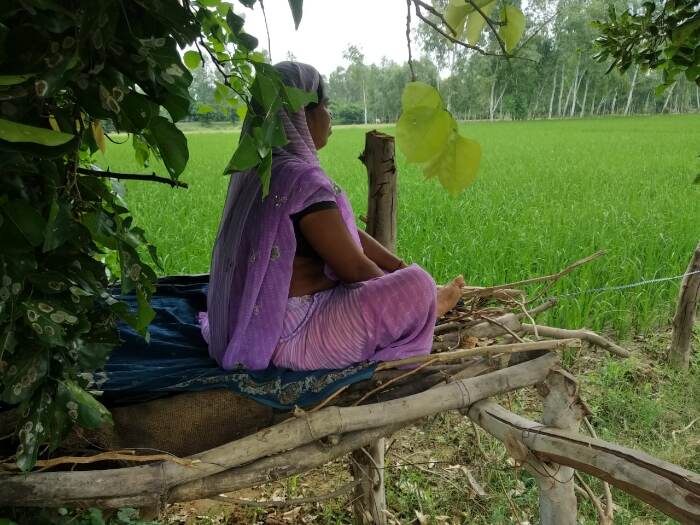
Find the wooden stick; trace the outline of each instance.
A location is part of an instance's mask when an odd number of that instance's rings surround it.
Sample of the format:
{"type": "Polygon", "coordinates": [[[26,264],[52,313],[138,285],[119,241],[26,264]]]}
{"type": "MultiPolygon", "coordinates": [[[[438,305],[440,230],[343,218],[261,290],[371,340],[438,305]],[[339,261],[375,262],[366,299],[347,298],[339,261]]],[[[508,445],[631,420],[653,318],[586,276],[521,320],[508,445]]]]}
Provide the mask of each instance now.
{"type": "Polygon", "coordinates": [[[538,333],[541,336],[559,339],[577,338],[604,349],[613,354],[620,357],[629,357],[631,353],[616,344],[602,336],[594,332],[584,329],[574,330],[555,328],[547,326],[531,324],[522,324],[522,329],[527,333],[534,334],[538,333]]]}
{"type": "Polygon", "coordinates": [[[545,276],[536,277],[501,285],[483,288],[478,294],[489,294],[497,290],[510,289],[525,285],[557,280],[571,272],[578,267],[605,255],[606,251],[599,251],[573,263],[558,273],[545,276]]]}
{"type": "Polygon", "coordinates": [[[378,365],[377,370],[422,363],[429,360],[437,362],[445,362],[454,361],[459,359],[500,354],[506,354],[539,350],[548,350],[552,351],[568,347],[580,347],[580,339],[570,338],[553,341],[551,340],[501,345],[495,345],[471,349],[466,349],[440,354],[431,354],[420,356],[415,356],[399,360],[385,362],[378,365]]]}
{"type": "MultiPolygon", "coordinates": [[[[612,494],[609,483],[605,481],[602,482],[605,499],[605,516],[610,525],[614,523],[614,506],[612,494]]],[[[587,417],[583,417],[583,421],[588,431],[592,437],[598,439],[598,436],[594,428],[587,417]]],[[[604,525],[602,521],[600,525],[604,525]]]]}
{"type": "MultiPolygon", "coordinates": [[[[185,466],[189,466],[193,464],[192,460],[185,459],[169,454],[136,455],[134,450],[128,450],[126,451],[108,451],[89,456],[65,456],[44,460],[37,460],[35,464],[36,468],[46,469],[66,464],[89,464],[102,461],[124,461],[139,462],[170,461],[185,466]]],[[[19,467],[14,463],[5,463],[0,466],[9,470],[19,470],[19,467]]]]}
{"type": "Polygon", "coordinates": [[[224,495],[219,495],[214,498],[220,501],[223,501],[237,505],[260,508],[286,508],[325,501],[336,498],[345,494],[355,488],[360,483],[360,479],[347,483],[335,490],[329,493],[321,495],[280,501],[271,500],[267,501],[253,500],[249,500],[237,498],[231,498],[224,495]]]}
{"type": "Polygon", "coordinates": [[[522,343],[526,342],[520,336],[511,329],[504,323],[496,319],[488,318],[490,317],[480,316],[488,322],[493,324],[499,327],[503,330],[509,334],[517,341],[522,343]]]}
{"type": "Polygon", "coordinates": [[[385,383],[376,387],[368,392],[352,405],[356,406],[361,404],[361,402],[392,384],[398,381],[416,373],[427,366],[432,364],[437,361],[433,359],[425,362],[419,366],[401,375],[396,377],[385,383]]]}
{"type": "Polygon", "coordinates": [[[345,385],[323,400],[317,406],[307,412],[311,413],[315,412],[323,408],[327,405],[333,400],[335,399],[346,390],[348,389],[350,385],[345,385]]]}
{"type": "Polygon", "coordinates": [[[695,524],[700,522],[700,474],[688,470],[648,455],[643,452],[579,434],[543,426],[539,423],[531,421],[511,413],[491,400],[476,402],[468,411],[469,417],[497,439],[515,441],[542,460],[565,465],[597,477],[646,502],[665,514],[685,524],[695,524]]]}
{"type": "Polygon", "coordinates": [[[290,419],[233,442],[189,457],[198,462],[187,467],[170,462],[116,469],[74,472],[50,472],[5,476],[0,494],[0,505],[27,506],[54,506],[94,504],[107,508],[135,505],[146,506],[157,503],[164,492],[177,485],[209,476],[262,458],[314,442],[332,434],[338,434],[394,425],[404,425],[426,416],[444,411],[463,408],[481,399],[541,382],[558,360],[558,355],[550,353],[532,361],[477,377],[458,381],[424,392],[396,400],[356,407],[328,407],[314,413],[290,419]]]}

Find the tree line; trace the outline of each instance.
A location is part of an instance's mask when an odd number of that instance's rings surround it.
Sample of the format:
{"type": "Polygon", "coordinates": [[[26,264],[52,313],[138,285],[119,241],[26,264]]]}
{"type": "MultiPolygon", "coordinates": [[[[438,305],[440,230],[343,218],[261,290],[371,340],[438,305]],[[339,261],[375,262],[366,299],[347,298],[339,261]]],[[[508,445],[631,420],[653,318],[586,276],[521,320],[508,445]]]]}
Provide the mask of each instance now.
{"type": "MultiPolygon", "coordinates": [[[[477,54],[447,40],[424,24],[418,29],[418,39],[423,55],[413,63],[417,78],[438,88],[450,112],[459,120],[488,119],[580,118],[595,116],[694,112],[700,110],[700,91],[696,84],[680,76],[675,84],[661,93],[657,93],[661,73],[643,71],[635,65],[622,74],[615,70],[608,72],[609,64],[597,62],[595,40],[600,34],[592,22],[605,18],[611,5],[622,11],[630,6],[629,2],[594,0],[562,0],[555,2],[538,0],[529,3],[527,14],[531,33],[538,29],[520,52],[520,57],[507,60],[497,57],[477,54]]],[[[350,65],[336,68],[327,78],[335,123],[363,123],[396,122],[400,113],[400,99],[403,88],[410,79],[409,64],[384,59],[378,64],[366,64],[361,48],[349,44],[343,57],[350,65]]],[[[486,50],[497,52],[498,45],[491,32],[485,31],[481,43],[486,50]]],[[[444,9],[447,1],[432,2],[439,9],[444,9]]]]}

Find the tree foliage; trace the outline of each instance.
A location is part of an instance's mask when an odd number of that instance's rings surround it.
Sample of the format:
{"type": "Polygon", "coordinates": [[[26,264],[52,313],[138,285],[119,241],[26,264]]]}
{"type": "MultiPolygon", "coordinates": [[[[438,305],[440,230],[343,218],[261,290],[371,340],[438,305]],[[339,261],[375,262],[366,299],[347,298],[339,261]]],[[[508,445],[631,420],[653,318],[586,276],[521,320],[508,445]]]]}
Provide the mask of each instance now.
{"type": "Polygon", "coordinates": [[[276,110],[286,107],[295,110],[317,96],[282,87],[281,79],[256,51],[257,40],[243,30],[244,20],[231,5],[215,0],[143,0],[128,2],[117,0],[30,0],[3,4],[0,10],[0,164],[2,175],[0,206],[0,398],[4,404],[18,405],[23,416],[18,432],[17,464],[23,471],[31,468],[43,443],[55,448],[72,424],[95,428],[109,420],[109,413],[87,390],[90,377],[103,366],[112,348],[118,343],[117,322],[127,322],[147,338],[147,327],[155,314],[148,304],[156,276],[151,265],[159,265],[156,251],[129,213],[120,184],[92,167],[94,156],[111,140],[105,128],[129,134],[137,163],[144,166],[161,160],[172,180],[177,180],[188,162],[187,140],[174,123],[188,115],[193,100],[189,90],[193,78],[187,67],[199,68],[206,54],[222,75],[215,88],[215,99],[232,107],[252,107],[250,134],[228,169],[262,166],[261,175],[269,180],[271,148],[286,141],[276,110]],[[134,312],[116,296],[130,292],[136,293],[138,307],[134,312]],[[179,49],[194,45],[183,63],[179,49]],[[108,268],[109,257],[117,263],[108,268]]]}
{"type": "Polygon", "coordinates": [[[700,86],[700,3],[696,0],[668,0],[660,5],[652,1],[644,2],[640,10],[626,9],[619,16],[614,6],[609,7],[607,20],[595,22],[596,27],[601,33],[596,42],[600,50],[596,58],[602,62],[610,60],[610,70],[616,68],[624,72],[633,64],[640,65],[643,71],[660,70],[662,74],[662,82],[658,89],[659,94],[675,82],[679,74],[685,74],[686,79],[700,86]]]}

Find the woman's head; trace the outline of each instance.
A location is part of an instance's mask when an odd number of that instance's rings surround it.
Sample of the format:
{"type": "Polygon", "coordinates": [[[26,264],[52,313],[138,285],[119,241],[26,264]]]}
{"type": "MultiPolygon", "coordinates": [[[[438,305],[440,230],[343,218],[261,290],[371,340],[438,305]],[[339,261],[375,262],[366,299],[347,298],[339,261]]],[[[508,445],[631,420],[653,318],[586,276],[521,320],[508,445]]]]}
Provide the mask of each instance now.
{"type": "Polygon", "coordinates": [[[284,84],[306,91],[317,92],[317,102],[308,104],[304,109],[305,120],[307,129],[315,149],[318,150],[325,146],[331,133],[331,115],[328,109],[328,100],[323,79],[318,71],[310,65],[288,61],[275,64],[275,68],[281,75],[284,84]]]}

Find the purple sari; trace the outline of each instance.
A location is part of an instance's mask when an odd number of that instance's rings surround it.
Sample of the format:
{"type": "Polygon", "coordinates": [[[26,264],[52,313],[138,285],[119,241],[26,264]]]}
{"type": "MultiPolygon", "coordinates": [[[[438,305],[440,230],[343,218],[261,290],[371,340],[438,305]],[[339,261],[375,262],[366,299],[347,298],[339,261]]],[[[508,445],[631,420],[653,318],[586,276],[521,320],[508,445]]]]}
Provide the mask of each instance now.
{"type": "MultiPolygon", "coordinates": [[[[260,179],[254,171],[234,173],[231,177],[225,206],[213,252],[206,314],[199,314],[203,333],[209,344],[209,354],[226,370],[239,365],[255,370],[266,368],[270,365],[288,316],[289,291],[296,245],[294,230],[290,216],[317,202],[335,200],[345,224],[356,243],[360,243],[353,212],[348,199],[321,169],[314,144],[307,126],[304,109],[296,113],[281,115],[289,144],[273,151],[272,173],[269,196],[262,200],[260,179]]],[[[316,70],[303,64],[285,62],[274,66],[282,75],[285,83],[307,91],[317,91],[321,78],[316,70]]],[[[421,327],[420,345],[412,353],[429,353],[435,312],[434,282],[428,275],[433,291],[428,293],[421,315],[429,320],[427,327],[421,327]]],[[[369,358],[376,348],[375,344],[388,345],[385,337],[375,338],[370,342],[366,337],[359,343],[374,346],[358,353],[356,362],[369,358]]],[[[326,273],[333,279],[333,274],[327,266],[326,273]]]]}

